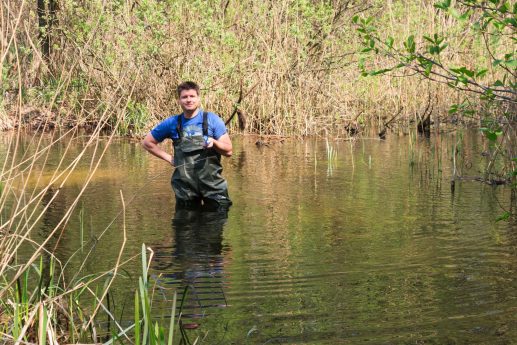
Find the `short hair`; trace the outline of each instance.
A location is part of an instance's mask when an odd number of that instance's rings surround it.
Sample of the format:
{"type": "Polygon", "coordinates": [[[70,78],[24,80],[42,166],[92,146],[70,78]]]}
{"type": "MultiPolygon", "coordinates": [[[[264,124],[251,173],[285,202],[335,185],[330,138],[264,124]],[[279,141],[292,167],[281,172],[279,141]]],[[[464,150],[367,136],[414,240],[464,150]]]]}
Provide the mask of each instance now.
{"type": "Polygon", "coordinates": [[[195,90],[197,93],[199,97],[200,93],[200,88],[198,84],[192,81],[187,81],[180,83],[177,87],[177,93],[178,99],[180,96],[182,91],[187,90],[195,90]]]}

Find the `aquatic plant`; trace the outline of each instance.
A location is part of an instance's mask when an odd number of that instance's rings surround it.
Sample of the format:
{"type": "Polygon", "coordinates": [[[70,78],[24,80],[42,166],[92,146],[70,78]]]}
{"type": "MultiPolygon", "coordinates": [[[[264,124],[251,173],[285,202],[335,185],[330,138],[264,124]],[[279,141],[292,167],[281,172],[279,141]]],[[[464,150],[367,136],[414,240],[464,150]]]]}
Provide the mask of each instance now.
{"type": "Polygon", "coordinates": [[[326,143],[327,163],[327,176],[331,176],[333,175],[333,171],[335,167],[337,159],[337,150],[329,141],[327,136],[325,142],[326,143]]]}

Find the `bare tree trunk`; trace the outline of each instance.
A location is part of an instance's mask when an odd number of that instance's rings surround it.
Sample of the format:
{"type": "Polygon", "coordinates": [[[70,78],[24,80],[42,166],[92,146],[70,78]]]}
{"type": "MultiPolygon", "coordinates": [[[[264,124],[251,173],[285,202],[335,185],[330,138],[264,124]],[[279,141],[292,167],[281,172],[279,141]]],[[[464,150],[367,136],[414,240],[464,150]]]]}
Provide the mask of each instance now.
{"type": "Polygon", "coordinates": [[[52,27],[55,22],[57,7],[57,0],[37,0],[37,13],[38,17],[39,37],[42,53],[43,56],[48,63],[50,59],[51,47],[52,27]]]}

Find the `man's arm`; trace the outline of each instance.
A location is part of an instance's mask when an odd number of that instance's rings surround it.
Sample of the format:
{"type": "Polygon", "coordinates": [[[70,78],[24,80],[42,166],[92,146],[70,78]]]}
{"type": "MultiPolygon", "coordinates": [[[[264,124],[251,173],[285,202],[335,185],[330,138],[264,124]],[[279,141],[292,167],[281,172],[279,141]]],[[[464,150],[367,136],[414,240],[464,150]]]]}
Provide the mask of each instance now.
{"type": "Polygon", "coordinates": [[[172,155],[163,150],[158,146],[159,142],[150,134],[152,133],[148,133],[141,143],[144,148],[145,149],[153,155],[168,162],[169,164],[174,165],[173,163],[173,159],[172,155]]]}
{"type": "Polygon", "coordinates": [[[220,154],[227,157],[231,157],[233,148],[231,140],[228,134],[226,133],[217,139],[217,140],[213,138],[209,138],[209,142],[207,146],[207,148],[212,148],[212,147],[220,154]]]}

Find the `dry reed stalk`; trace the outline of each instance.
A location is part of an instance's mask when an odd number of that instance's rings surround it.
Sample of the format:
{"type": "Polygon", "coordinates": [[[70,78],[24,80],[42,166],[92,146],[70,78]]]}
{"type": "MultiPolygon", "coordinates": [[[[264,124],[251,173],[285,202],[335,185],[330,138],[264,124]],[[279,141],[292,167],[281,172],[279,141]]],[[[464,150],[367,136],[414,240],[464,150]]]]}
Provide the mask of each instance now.
{"type": "MultiPolygon", "coordinates": [[[[125,210],[126,212],[124,198],[122,191],[120,191],[120,195],[122,204],[123,226],[122,225],[123,234],[123,238],[121,246],[113,271],[113,276],[116,277],[120,264],[122,255],[127,239],[126,227],[125,210]]],[[[112,278],[105,288],[103,293],[99,299],[100,301],[96,308],[93,312],[86,326],[89,327],[92,323],[101,305],[103,306],[102,302],[106,296],[113,281],[112,278]]],[[[121,332],[124,329],[116,322],[117,328],[118,326],[121,332]]],[[[109,312],[109,310],[105,309],[106,312],[109,312]]],[[[114,316],[109,315],[114,319],[114,316]]]]}
{"type": "MultiPolygon", "coordinates": [[[[122,79],[110,97],[114,100],[108,103],[113,106],[105,108],[96,126],[81,150],[70,160],[71,146],[76,139],[78,127],[74,127],[62,135],[52,138],[51,143],[45,146],[43,142],[43,136],[33,136],[30,140],[31,153],[20,151],[21,138],[25,135],[20,125],[12,139],[8,143],[7,154],[0,170],[0,182],[2,187],[0,195],[0,210],[10,209],[7,219],[3,219],[0,225],[0,253],[0,275],[7,278],[6,272],[9,271],[8,280],[0,290],[0,296],[4,296],[17,280],[42,253],[52,254],[47,247],[49,240],[65,230],[72,213],[90,181],[115,134],[110,135],[103,150],[97,153],[102,129],[115,112],[118,121],[112,125],[116,128],[123,119],[123,112],[132,96],[133,89],[124,92],[122,79]],[[80,161],[84,159],[86,150],[93,149],[94,153],[90,162],[90,170],[81,189],[59,222],[51,231],[48,238],[37,244],[29,237],[31,232],[59,194],[59,190],[64,184],[80,161]],[[43,169],[36,169],[37,165],[47,166],[49,150],[63,141],[67,141],[61,157],[47,185],[40,186],[43,169]],[[31,243],[35,248],[28,259],[14,267],[12,261],[18,250],[25,243],[31,243]],[[55,184],[59,184],[58,190],[43,206],[39,207],[49,188],[55,184]],[[36,187],[29,187],[28,180],[35,175],[36,187]]],[[[56,313],[53,307],[65,296],[84,287],[82,282],[74,286],[44,302],[50,306],[50,314],[56,313]]],[[[18,342],[26,336],[38,311],[40,304],[31,305],[29,317],[24,322],[18,342]]],[[[50,323],[47,328],[47,338],[50,343],[57,343],[58,339],[57,329],[50,323]]],[[[22,80],[21,63],[15,48],[16,61],[18,73],[18,94],[21,95],[22,80]]],[[[116,275],[118,267],[128,261],[121,262],[121,254],[124,247],[124,242],[115,268],[96,278],[98,279],[109,273],[116,275]]],[[[68,90],[70,78],[65,77],[58,88],[68,90]]],[[[10,39],[14,48],[18,46],[17,38],[10,39]]],[[[24,102],[18,97],[19,109],[24,102]]],[[[51,101],[50,106],[56,102],[56,95],[51,101]]],[[[92,284],[96,279],[90,279],[87,283],[92,284]]],[[[60,276],[59,280],[64,282],[64,277],[60,276]]],[[[1,50],[3,58],[7,55],[1,50]]],[[[22,123],[20,117],[17,123],[22,123]]]]}
{"type": "MultiPolygon", "coordinates": [[[[89,28],[87,39],[72,40],[73,34],[83,35],[72,30],[71,36],[60,37],[60,50],[53,53],[53,69],[59,66],[73,66],[74,82],[85,76],[90,86],[81,96],[80,107],[95,122],[100,114],[92,104],[109,100],[109,94],[121,86],[125,89],[135,86],[134,101],[146,109],[145,125],[138,129],[141,133],[177,109],[173,87],[182,79],[196,79],[204,87],[204,106],[219,113],[226,119],[232,113],[241,83],[245,88],[258,85],[239,107],[247,114],[248,132],[285,135],[317,135],[323,133],[323,127],[338,134],[345,132],[343,127],[359,115],[364,123],[388,117],[402,107],[401,123],[407,127],[421,109],[421,94],[431,92],[437,99],[436,112],[444,113],[451,101],[446,88],[406,78],[381,83],[358,77],[357,52],[360,45],[350,25],[352,15],[366,11],[374,3],[355,1],[334,1],[332,7],[314,3],[304,5],[294,0],[267,1],[263,3],[250,1],[232,2],[227,6],[209,8],[202,4],[189,4],[182,0],[173,4],[149,3],[147,13],[144,5],[123,3],[118,10],[97,0],[85,5],[85,12],[78,12],[64,3],[58,14],[59,23],[65,28],[73,27],[74,20],[80,20],[89,28]],[[141,67],[143,77],[131,84],[120,78],[126,70],[141,67]]],[[[372,7],[369,14],[378,14],[386,24],[387,33],[396,38],[414,33],[417,37],[431,30],[435,32],[456,32],[456,44],[475,49],[450,52],[450,62],[461,64],[472,60],[480,50],[464,39],[464,32],[458,30],[450,16],[437,15],[431,3],[417,1],[397,2],[389,1],[382,7],[372,7]]],[[[378,68],[388,67],[391,61],[380,59],[375,63],[378,68]]],[[[134,121],[127,114],[123,123],[134,121]]],[[[29,35],[26,40],[29,46],[34,47],[29,35]]]]}

